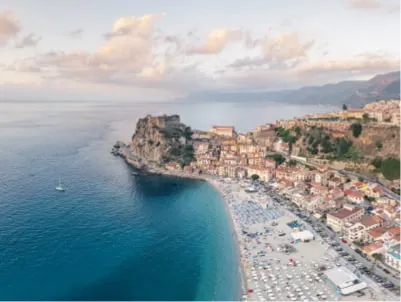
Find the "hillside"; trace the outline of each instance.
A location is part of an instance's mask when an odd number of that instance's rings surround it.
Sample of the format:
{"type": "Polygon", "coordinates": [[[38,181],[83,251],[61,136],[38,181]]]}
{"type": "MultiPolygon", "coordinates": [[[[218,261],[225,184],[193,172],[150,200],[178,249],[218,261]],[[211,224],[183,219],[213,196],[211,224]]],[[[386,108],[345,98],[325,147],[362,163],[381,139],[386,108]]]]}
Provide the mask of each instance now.
{"type": "Polygon", "coordinates": [[[281,102],[300,104],[322,104],[338,106],[342,106],[342,104],[346,104],[350,107],[360,107],[369,102],[379,99],[398,99],[400,96],[400,71],[378,75],[367,81],[346,81],[320,86],[309,86],[294,90],[287,90],[263,92],[251,92],[247,93],[241,92],[203,92],[190,95],[183,100],[190,101],[200,101],[205,102],[209,101],[232,102],[268,101],[281,102]]]}

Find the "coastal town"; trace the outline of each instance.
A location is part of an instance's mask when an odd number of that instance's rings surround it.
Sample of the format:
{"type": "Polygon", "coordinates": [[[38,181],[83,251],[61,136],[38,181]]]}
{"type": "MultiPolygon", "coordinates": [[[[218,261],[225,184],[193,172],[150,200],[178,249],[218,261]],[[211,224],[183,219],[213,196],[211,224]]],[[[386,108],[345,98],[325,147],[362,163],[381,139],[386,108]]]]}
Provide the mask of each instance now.
{"type": "Polygon", "coordinates": [[[243,300],[275,301],[280,300],[306,301],[333,300],[399,300],[400,251],[399,146],[400,112],[400,100],[387,100],[370,103],[359,109],[348,109],[345,104],[340,111],[321,114],[315,114],[258,126],[248,133],[238,133],[234,126],[213,126],[207,131],[193,130],[181,123],[178,116],[147,117],[139,121],[131,143],[127,144],[120,142],[115,145],[112,152],[122,156],[135,167],[150,172],[205,179],[214,184],[223,195],[228,205],[234,222],[242,266],[243,290],[243,300]],[[397,133],[393,138],[398,147],[387,146],[383,136],[397,133]],[[303,278],[309,281],[305,286],[303,278]],[[363,137],[368,133],[370,139],[363,137]],[[375,139],[376,132],[381,133],[375,139]]]}

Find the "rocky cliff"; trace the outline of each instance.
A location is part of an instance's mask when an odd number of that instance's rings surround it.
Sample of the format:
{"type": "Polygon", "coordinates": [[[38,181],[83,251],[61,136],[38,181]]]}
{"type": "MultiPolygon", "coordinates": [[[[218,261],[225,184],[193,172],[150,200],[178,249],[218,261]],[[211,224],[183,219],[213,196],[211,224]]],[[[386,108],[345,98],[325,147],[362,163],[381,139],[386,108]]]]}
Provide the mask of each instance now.
{"type": "Polygon", "coordinates": [[[159,164],[163,164],[169,162],[177,162],[183,165],[189,164],[193,159],[193,148],[191,142],[191,137],[192,133],[191,128],[180,122],[180,117],[176,115],[151,116],[149,115],[138,120],[135,132],[132,137],[131,146],[131,153],[149,162],[159,164]]]}
{"type": "Polygon", "coordinates": [[[387,158],[387,157],[400,158],[400,127],[395,125],[376,125],[378,126],[370,125],[363,125],[361,135],[357,138],[353,137],[351,133],[348,133],[348,137],[353,143],[357,149],[361,151],[363,155],[369,158],[373,158],[377,156],[387,158]]]}

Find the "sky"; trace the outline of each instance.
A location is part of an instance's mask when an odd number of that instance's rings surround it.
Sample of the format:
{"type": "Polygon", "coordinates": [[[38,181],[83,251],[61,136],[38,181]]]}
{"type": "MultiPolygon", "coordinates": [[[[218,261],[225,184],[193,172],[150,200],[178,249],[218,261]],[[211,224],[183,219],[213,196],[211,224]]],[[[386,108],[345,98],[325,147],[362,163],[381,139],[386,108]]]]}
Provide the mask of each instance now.
{"type": "Polygon", "coordinates": [[[0,0],[0,100],[113,100],[126,101],[167,100],[205,91],[239,91],[243,92],[270,91],[333,83],[344,80],[364,80],[378,74],[400,70],[400,8],[398,0],[212,0],[195,1],[179,0],[115,0],[111,1],[99,0],[0,0]]]}

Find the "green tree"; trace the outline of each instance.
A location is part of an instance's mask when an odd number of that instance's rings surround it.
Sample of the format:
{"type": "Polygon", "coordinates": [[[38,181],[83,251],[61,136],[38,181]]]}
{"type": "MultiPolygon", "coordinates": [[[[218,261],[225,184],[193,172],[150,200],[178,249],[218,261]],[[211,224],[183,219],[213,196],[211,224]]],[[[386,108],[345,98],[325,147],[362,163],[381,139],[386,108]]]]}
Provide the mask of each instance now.
{"type": "Polygon", "coordinates": [[[153,145],[154,141],[153,143],[153,140],[149,139],[148,142],[149,145],[153,145]]]}
{"type": "Polygon", "coordinates": [[[295,167],[297,165],[297,161],[292,159],[289,161],[288,162],[288,166],[293,167],[295,167]]]}
{"type": "Polygon", "coordinates": [[[383,145],[381,141],[377,141],[376,144],[377,151],[381,151],[383,146],[383,145]]]}
{"type": "Polygon", "coordinates": [[[294,130],[295,132],[297,137],[300,137],[301,135],[301,128],[298,126],[296,126],[294,130]]]}
{"type": "Polygon", "coordinates": [[[395,180],[400,179],[400,160],[398,159],[392,158],[388,158],[384,160],[383,161],[381,165],[380,170],[384,177],[389,180],[395,180]]]}
{"type": "Polygon", "coordinates": [[[359,175],[358,180],[359,182],[363,182],[364,180],[364,178],[360,176],[359,175]]]}
{"type": "Polygon", "coordinates": [[[361,135],[362,131],[362,125],[359,123],[354,123],[350,126],[350,130],[351,130],[354,137],[357,138],[361,135]]]}
{"type": "Polygon", "coordinates": [[[371,161],[371,164],[378,170],[380,170],[382,163],[383,159],[381,157],[377,157],[371,161]]]}
{"type": "Polygon", "coordinates": [[[377,253],[373,253],[375,254],[372,254],[372,256],[374,260],[374,262],[371,268],[371,272],[372,270],[373,272],[375,265],[376,267],[377,261],[381,261],[382,257],[382,254],[377,253]]]}
{"type": "Polygon", "coordinates": [[[186,139],[187,140],[191,140],[192,138],[193,133],[191,129],[192,128],[188,126],[186,127],[185,128],[183,134],[186,139]]]}
{"type": "Polygon", "coordinates": [[[276,168],[280,165],[285,161],[285,158],[280,154],[270,154],[272,155],[267,155],[267,157],[273,159],[276,163],[276,168]]]}
{"type": "Polygon", "coordinates": [[[259,175],[255,174],[251,175],[252,182],[253,181],[257,181],[259,179],[259,175]]]}
{"type": "Polygon", "coordinates": [[[343,104],[342,107],[343,111],[346,111],[348,109],[346,104],[343,104]]]}
{"type": "Polygon", "coordinates": [[[343,158],[348,152],[348,151],[352,145],[352,142],[344,138],[337,138],[334,143],[334,155],[339,158],[343,158]]]}

